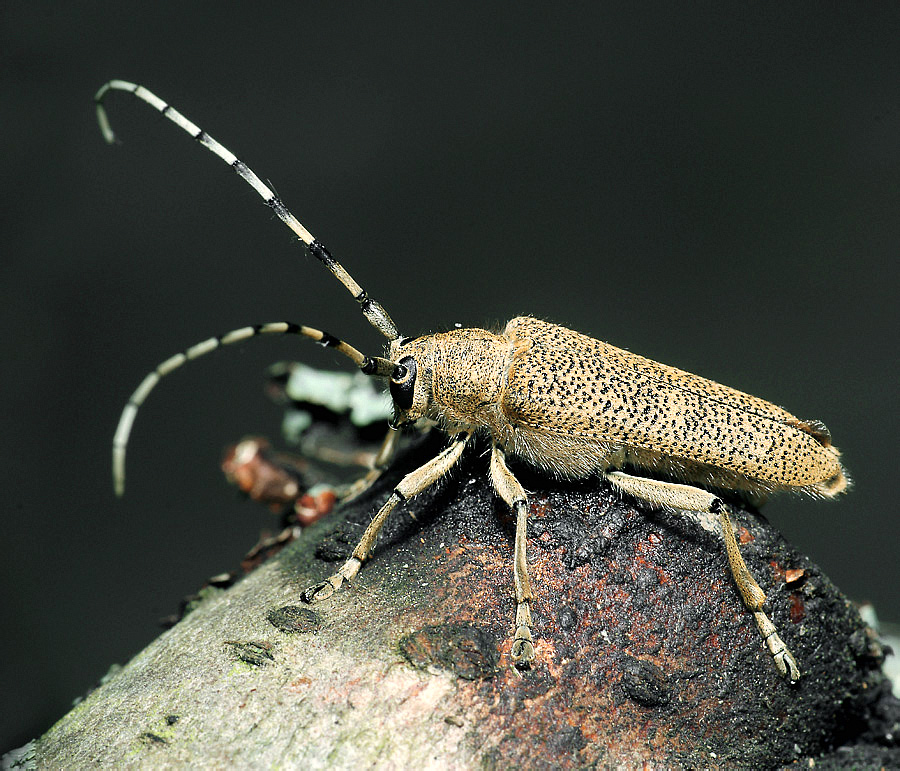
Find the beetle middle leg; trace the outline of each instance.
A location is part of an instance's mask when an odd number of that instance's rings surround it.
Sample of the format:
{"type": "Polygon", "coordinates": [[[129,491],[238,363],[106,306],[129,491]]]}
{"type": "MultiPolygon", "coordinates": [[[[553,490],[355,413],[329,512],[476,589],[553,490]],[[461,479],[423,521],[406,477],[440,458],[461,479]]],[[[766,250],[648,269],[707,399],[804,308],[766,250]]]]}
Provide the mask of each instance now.
{"type": "Polygon", "coordinates": [[[755,621],[779,671],[793,683],[801,676],[795,659],[779,636],[773,623],[762,609],[766,596],[750,572],[741,555],[725,503],[715,494],[693,486],[660,481],[631,475],[618,471],[610,471],[605,475],[613,485],[623,492],[652,504],[690,511],[710,513],[717,517],[724,540],[730,569],[745,606],[753,613],[755,621]]]}
{"type": "Polygon", "coordinates": [[[516,525],[514,559],[514,579],[517,605],[516,618],[516,628],[510,657],[518,669],[528,669],[535,657],[531,630],[532,623],[530,609],[533,597],[527,566],[526,549],[528,505],[524,489],[506,465],[504,452],[495,444],[492,448],[490,472],[493,485],[497,493],[516,514],[516,525]]]}
{"type": "Polygon", "coordinates": [[[372,550],[378,535],[387,518],[398,505],[407,499],[420,493],[443,477],[457,462],[472,434],[468,432],[459,435],[452,444],[432,459],[404,477],[393,490],[389,498],[372,519],[351,556],[338,571],[327,579],[305,590],[302,596],[305,601],[310,603],[326,599],[342,586],[344,582],[352,580],[372,550]]]}

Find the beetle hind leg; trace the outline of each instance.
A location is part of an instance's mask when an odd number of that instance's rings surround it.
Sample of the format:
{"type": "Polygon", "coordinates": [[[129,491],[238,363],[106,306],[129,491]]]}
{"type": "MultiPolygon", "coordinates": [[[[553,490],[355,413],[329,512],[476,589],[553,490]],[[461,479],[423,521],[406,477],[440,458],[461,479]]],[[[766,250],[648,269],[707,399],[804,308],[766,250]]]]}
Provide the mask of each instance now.
{"type": "Polygon", "coordinates": [[[762,608],[766,595],[753,577],[742,557],[725,504],[719,497],[712,493],[693,486],[660,481],[635,476],[612,470],[605,475],[613,485],[621,491],[651,504],[689,511],[709,513],[717,518],[718,528],[723,536],[730,570],[745,606],[752,612],[759,631],[780,673],[792,682],[796,682],[801,675],[796,660],[778,634],[776,628],[762,608]]]}

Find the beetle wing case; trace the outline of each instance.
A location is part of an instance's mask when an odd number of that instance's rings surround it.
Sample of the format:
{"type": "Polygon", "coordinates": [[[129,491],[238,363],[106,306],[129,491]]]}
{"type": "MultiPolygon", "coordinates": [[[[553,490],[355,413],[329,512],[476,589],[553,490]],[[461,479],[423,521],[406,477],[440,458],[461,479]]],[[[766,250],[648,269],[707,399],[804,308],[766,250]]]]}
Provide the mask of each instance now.
{"type": "Polygon", "coordinates": [[[560,326],[529,317],[517,317],[508,323],[504,332],[516,346],[503,397],[503,409],[518,436],[512,449],[537,465],[568,477],[629,463],[722,487],[763,494],[786,489],[830,497],[845,489],[847,481],[835,448],[825,443],[823,430],[814,422],[804,422],[774,404],[707,379],[656,362],[560,326]],[[522,447],[545,447],[555,455],[550,465],[522,447]]]}

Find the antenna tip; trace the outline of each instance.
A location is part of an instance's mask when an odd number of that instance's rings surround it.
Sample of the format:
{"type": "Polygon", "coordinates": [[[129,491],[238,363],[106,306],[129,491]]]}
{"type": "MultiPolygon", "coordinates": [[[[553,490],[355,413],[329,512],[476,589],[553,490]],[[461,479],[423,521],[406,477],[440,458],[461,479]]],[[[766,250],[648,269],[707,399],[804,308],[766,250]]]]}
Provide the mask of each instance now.
{"type": "Polygon", "coordinates": [[[116,445],[113,450],[113,466],[112,471],[114,491],[117,498],[123,498],[125,487],[125,466],[124,447],[116,445]]]}

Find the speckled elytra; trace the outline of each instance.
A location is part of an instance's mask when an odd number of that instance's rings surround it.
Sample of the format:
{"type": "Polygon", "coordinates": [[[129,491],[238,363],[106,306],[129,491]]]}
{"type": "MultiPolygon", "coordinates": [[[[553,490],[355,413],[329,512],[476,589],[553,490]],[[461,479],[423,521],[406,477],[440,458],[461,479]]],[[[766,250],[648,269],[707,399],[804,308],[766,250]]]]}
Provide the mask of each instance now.
{"type": "Polygon", "coordinates": [[[830,499],[847,489],[849,482],[827,429],[819,421],[804,421],[766,401],[681,370],[655,362],[562,327],[530,317],[514,318],[498,333],[472,327],[412,338],[402,336],[388,314],[301,224],[262,180],[222,145],[144,87],[114,79],[100,88],[95,97],[99,123],[107,142],[115,142],[102,102],[109,90],[125,91],[148,103],[232,167],[356,299],[365,317],[388,341],[386,357],[369,357],[330,334],[299,324],[280,322],[246,327],[204,341],[164,361],[140,383],[122,413],[113,444],[113,474],[117,494],[123,494],[126,444],[138,409],[161,378],[182,365],[221,346],[263,334],[300,335],[341,352],[367,375],[388,379],[394,410],[391,428],[369,474],[353,488],[354,495],[372,483],[392,459],[398,428],[423,421],[436,425],[450,437],[446,450],[403,478],[369,524],[352,555],[335,574],[303,593],[308,601],[322,601],[355,576],[370,553],[384,521],[398,505],[440,480],[457,462],[474,434],[486,434],[491,440],[490,476],[495,490],[516,514],[514,577],[517,607],[511,659],[518,668],[526,670],[535,659],[531,630],[532,589],[526,564],[527,496],[506,463],[510,454],[553,476],[563,478],[602,477],[621,492],[657,506],[714,515],[723,538],[731,573],[744,603],[752,613],[779,672],[793,682],[801,675],[796,661],[762,608],[766,598],[741,556],[725,504],[715,490],[740,492],[754,497],[787,490],[830,499]],[[620,471],[624,466],[665,474],[683,483],[656,480],[620,471]]]}

